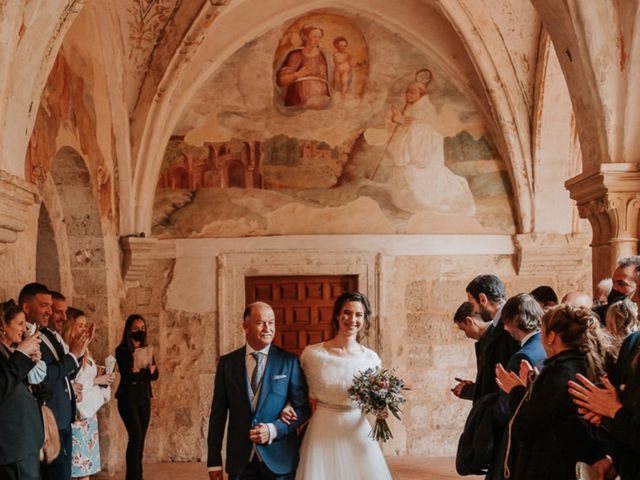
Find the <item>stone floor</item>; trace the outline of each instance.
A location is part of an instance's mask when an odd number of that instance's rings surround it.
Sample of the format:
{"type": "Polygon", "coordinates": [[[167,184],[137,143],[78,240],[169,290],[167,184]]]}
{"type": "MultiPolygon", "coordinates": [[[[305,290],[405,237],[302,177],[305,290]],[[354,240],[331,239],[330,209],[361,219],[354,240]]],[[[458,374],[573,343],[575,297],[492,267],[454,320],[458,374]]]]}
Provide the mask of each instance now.
{"type": "MultiPolygon", "coordinates": [[[[454,459],[449,457],[430,458],[410,457],[390,457],[388,461],[394,480],[440,480],[462,478],[455,473],[454,459]]],[[[145,464],[145,480],[207,480],[205,464],[187,463],[163,463],[161,464],[145,464]]],[[[112,480],[124,480],[124,475],[122,472],[109,479],[112,480]]],[[[97,475],[95,480],[103,480],[109,478],[103,475],[97,475]]],[[[483,478],[474,476],[463,477],[470,480],[483,478]]],[[[339,479],[326,479],[330,480],[341,480],[339,479]]]]}

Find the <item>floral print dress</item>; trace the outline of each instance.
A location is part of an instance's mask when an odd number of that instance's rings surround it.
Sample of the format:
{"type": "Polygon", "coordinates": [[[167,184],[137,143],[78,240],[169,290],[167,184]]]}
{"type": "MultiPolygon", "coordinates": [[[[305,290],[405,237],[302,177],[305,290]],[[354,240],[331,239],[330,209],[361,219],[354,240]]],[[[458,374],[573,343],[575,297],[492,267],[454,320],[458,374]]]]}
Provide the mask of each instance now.
{"type": "MultiPolygon", "coordinates": [[[[72,425],[72,470],[71,474],[72,478],[83,477],[95,474],[100,471],[101,467],[97,416],[94,414],[89,419],[84,419],[77,415],[77,419],[72,425]]],[[[83,365],[77,375],[74,381],[83,384],[83,396],[87,396],[87,402],[91,394],[89,393],[91,389],[100,389],[101,387],[93,385],[93,381],[97,375],[97,368],[92,359],[87,364],[83,365]]]]}

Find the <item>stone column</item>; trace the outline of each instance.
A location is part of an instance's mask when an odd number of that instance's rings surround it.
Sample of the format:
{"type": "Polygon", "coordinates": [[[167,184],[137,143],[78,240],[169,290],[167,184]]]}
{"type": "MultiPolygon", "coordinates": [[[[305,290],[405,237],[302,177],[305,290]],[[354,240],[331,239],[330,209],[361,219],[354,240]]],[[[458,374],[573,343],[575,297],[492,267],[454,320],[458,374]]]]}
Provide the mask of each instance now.
{"type": "Polygon", "coordinates": [[[640,212],[640,171],[637,163],[616,163],[614,164],[601,164],[598,170],[586,172],[568,180],[565,184],[570,193],[571,198],[576,201],[580,217],[588,219],[593,229],[592,247],[593,267],[593,284],[603,278],[610,277],[618,260],[623,257],[638,254],[638,219],[640,212]]]}
{"type": "Polygon", "coordinates": [[[4,245],[16,242],[19,233],[24,231],[29,220],[29,208],[39,201],[39,197],[35,186],[20,178],[1,170],[0,171],[0,252],[4,253],[4,245]]]}

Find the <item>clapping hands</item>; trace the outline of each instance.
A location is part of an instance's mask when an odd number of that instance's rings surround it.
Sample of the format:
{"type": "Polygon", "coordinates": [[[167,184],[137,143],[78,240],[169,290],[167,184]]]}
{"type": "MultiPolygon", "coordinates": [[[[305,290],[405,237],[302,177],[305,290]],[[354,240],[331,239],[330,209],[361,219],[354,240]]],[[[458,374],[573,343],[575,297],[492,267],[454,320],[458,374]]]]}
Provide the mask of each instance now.
{"type": "Polygon", "coordinates": [[[610,382],[606,375],[602,376],[603,388],[598,387],[581,374],[577,374],[576,378],[580,383],[573,381],[569,381],[569,393],[574,397],[573,401],[578,407],[578,413],[582,415],[584,419],[597,426],[601,425],[602,417],[614,418],[616,413],[622,406],[615,388],[610,382]]]}
{"type": "Polygon", "coordinates": [[[500,364],[496,364],[496,381],[501,390],[508,394],[514,387],[521,386],[527,387],[532,373],[538,374],[537,368],[535,369],[525,360],[521,360],[519,374],[517,375],[513,372],[509,372],[500,364]]]}

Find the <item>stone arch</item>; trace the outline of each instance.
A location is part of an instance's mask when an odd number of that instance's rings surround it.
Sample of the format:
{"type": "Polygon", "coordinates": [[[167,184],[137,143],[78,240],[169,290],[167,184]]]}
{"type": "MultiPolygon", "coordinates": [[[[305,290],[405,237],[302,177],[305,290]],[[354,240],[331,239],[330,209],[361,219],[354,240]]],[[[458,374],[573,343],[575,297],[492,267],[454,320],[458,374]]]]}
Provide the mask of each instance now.
{"type": "Polygon", "coordinates": [[[104,237],[97,200],[94,195],[90,174],[84,160],[76,150],[70,147],[63,147],[54,155],[48,175],[49,194],[42,197],[47,209],[47,197],[54,197],[56,214],[53,224],[58,236],[64,235],[66,239],[58,247],[58,251],[67,250],[68,254],[63,257],[70,275],[70,285],[61,285],[64,294],[72,300],[74,305],[86,310],[89,315],[99,312],[101,304],[105,304],[107,293],[104,237]]]}
{"type": "Polygon", "coordinates": [[[403,0],[404,9],[388,2],[363,0],[337,0],[330,2],[291,0],[275,2],[264,0],[261,10],[249,12],[250,6],[242,3],[228,5],[223,15],[216,19],[217,28],[208,30],[213,33],[191,32],[190,38],[202,37],[202,42],[193,42],[176,52],[161,79],[154,85],[146,84],[140,98],[146,98],[147,102],[138,104],[132,118],[132,137],[137,141],[132,147],[135,168],[133,179],[133,195],[135,199],[135,231],[150,232],[153,202],[164,150],[174,128],[192,97],[211,74],[242,45],[285,21],[317,8],[336,8],[364,15],[397,32],[433,58],[469,97],[473,99],[487,119],[493,136],[507,163],[516,197],[516,216],[519,232],[531,232],[533,225],[533,190],[531,181],[530,108],[514,72],[497,69],[508,53],[508,48],[495,25],[456,2],[435,2],[431,5],[412,0],[403,0]],[[448,44],[431,45],[423,32],[435,30],[448,44]],[[233,26],[241,20],[244,27],[241,37],[233,26]],[[478,35],[480,28],[491,29],[490,35],[478,35]]]}
{"type": "MultiPolygon", "coordinates": [[[[48,214],[53,236],[47,239],[53,240],[58,257],[60,283],[59,290],[68,298],[68,303],[85,311],[91,321],[95,322],[99,333],[91,346],[92,355],[101,362],[113,349],[118,334],[120,334],[119,299],[116,293],[118,287],[113,283],[114,269],[119,273],[120,266],[114,253],[117,249],[101,220],[96,190],[89,170],[84,159],[75,148],[66,146],[59,149],[52,158],[49,171],[40,191],[42,202],[40,215],[48,214]]],[[[108,406],[100,411],[101,429],[101,449],[103,453],[103,468],[108,469],[119,461],[117,452],[123,450],[122,437],[115,433],[120,424],[115,423],[116,409],[108,406]]],[[[47,237],[47,230],[37,233],[47,237]]]]}

